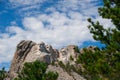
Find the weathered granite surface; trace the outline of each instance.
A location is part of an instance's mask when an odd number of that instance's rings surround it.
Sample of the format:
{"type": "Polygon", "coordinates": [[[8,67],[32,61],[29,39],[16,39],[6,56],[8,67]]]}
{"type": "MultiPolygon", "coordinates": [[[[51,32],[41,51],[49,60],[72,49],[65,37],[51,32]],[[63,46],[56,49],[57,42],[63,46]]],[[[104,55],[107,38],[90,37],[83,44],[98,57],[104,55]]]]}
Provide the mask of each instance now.
{"type": "MultiPolygon", "coordinates": [[[[70,45],[66,47],[59,50],[55,49],[50,45],[43,43],[45,42],[36,43],[32,41],[24,40],[23,40],[17,45],[16,50],[16,51],[13,58],[10,69],[8,74],[9,76],[4,80],[10,80],[14,79],[17,75],[22,69],[23,66],[25,62],[34,62],[36,60],[42,61],[47,63],[48,64],[49,64],[47,71],[54,71],[58,72],[59,75],[58,80],[85,80],[85,79],[76,73],[74,72],[70,73],[72,74],[70,75],[59,66],[55,66],[49,65],[53,62],[55,62],[62,61],[65,65],[68,62],[70,62],[70,64],[74,65],[77,57],[79,53],[80,54],[84,52],[82,49],[78,51],[76,51],[76,46],[74,45],[70,45]],[[74,58],[73,59],[71,62],[70,57],[74,58]]],[[[97,47],[91,47],[91,46],[86,49],[90,50],[88,49],[95,51],[93,50],[97,47]]]]}

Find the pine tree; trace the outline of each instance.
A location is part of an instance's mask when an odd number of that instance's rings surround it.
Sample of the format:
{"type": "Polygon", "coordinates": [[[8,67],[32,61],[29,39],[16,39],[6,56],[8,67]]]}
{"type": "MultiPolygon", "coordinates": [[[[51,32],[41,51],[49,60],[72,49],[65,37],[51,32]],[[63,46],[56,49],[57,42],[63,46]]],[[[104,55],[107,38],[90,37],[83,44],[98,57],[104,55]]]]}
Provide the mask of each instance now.
{"type": "Polygon", "coordinates": [[[111,19],[111,21],[115,26],[115,28],[111,28],[105,29],[102,24],[101,26],[100,23],[97,21],[96,23],[92,21],[90,20],[92,19],[88,19],[88,20],[91,24],[91,25],[87,27],[89,28],[91,33],[93,34],[93,38],[96,40],[100,41],[105,44],[107,45],[105,46],[109,49],[113,49],[110,51],[120,51],[120,37],[119,39],[120,35],[120,0],[104,0],[104,5],[103,7],[98,9],[98,11],[101,17],[102,16],[103,18],[110,19],[111,19]]]}
{"type": "Polygon", "coordinates": [[[96,40],[101,42],[107,46],[102,50],[98,50],[94,52],[89,51],[85,50],[83,54],[80,54],[77,60],[77,63],[83,64],[83,66],[85,69],[86,70],[82,73],[81,74],[85,77],[90,80],[116,80],[120,79],[120,0],[103,0],[104,2],[104,6],[100,8],[98,8],[99,15],[106,19],[110,19],[112,23],[113,23],[115,27],[113,28],[109,28],[107,29],[97,21],[98,22],[93,22],[89,17],[88,21],[92,24],[88,26],[89,29],[91,34],[93,34],[93,38],[96,40]]]}
{"type": "Polygon", "coordinates": [[[104,5],[103,7],[98,9],[100,16],[102,16],[102,17],[107,19],[111,19],[111,22],[114,24],[115,28],[111,28],[105,29],[102,24],[101,26],[98,21],[96,23],[92,21],[90,20],[92,19],[88,19],[88,20],[91,24],[91,25],[87,27],[89,28],[91,33],[93,34],[93,38],[96,40],[100,41],[106,45],[106,49],[105,53],[106,52],[108,56],[108,60],[110,60],[110,64],[113,65],[114,65],[113,63],[114,61],[112,60],[116,59],[115,60],[117,59],[118,62],[120,58],[119,55],[120,57],[119,51],[120,53],[120,0],[104,0],[104,5]],[[113,59],[111,58],[115,58],[113,59]]]}
{"type": "Polygon", "coordinates": [[[4,80],[4,79],[6,76],[5,72],[6,73],[4,66],[1,71],[0,69],[0,80],[4,80]]]}
{"type": "Polygon", "coordinates": [[[26,63],[25,63],[23,68],[21,72],[19,73],[17,78],[14,79],[17,80],[50,80],[48,79],[53,80],[57,80],[58,74],[57,72],[50,72],[50,71],[47,73],[46,74],[46,70],[48,66],[46,63],[38,61],[34,61],[36,62],[26,63]]]}

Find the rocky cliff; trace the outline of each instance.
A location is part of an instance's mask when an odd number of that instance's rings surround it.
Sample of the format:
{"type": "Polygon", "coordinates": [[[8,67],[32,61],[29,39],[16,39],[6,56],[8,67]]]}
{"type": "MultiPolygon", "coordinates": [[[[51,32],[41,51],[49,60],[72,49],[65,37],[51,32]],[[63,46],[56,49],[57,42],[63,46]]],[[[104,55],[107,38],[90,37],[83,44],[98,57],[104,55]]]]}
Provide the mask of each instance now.
{"type": "Polygon", "coordinates": [[[7,80],[11,80],[16,77],[18,73],[22,70],[23,64],[26,62],[34,62],[36,60],[43,61],[50,65],[49,66],[47,70],[52,71],[57,71],[59,75],[58,80],[84,80],[84,78],[77,74],[78,73],[72,72],[71,75],[66,72],[59,66],[52,66],[51,63],[54,62],[62,61],[65,64],[69,62],[71,63],[69,64],[76,64],[73,62],[75,62],[78,55],[79,53],[80,55],[79,51],[75,45],[70,45],[66,47],[59,50],[55,49],[50,45],[45,44],[44,42],[36,43],[32,41],[28,41],[22,40],[17,46],[16,51],[14,55],[14,57],[12,61],[10,69],[8,74],[10,75],[8,76],[7,80]],[[70,61],[70,57],[72,57],[72,61],[70,61]]]}

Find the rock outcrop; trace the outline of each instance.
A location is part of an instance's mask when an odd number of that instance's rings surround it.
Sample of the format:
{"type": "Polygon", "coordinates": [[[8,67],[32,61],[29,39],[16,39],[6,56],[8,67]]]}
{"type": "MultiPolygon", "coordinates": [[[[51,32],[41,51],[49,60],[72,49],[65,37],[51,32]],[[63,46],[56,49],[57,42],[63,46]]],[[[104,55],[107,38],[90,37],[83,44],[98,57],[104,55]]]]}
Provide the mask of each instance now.
{"type": "Polygon", "coordinates": [[[16,53],[15,51],[14,57],[12,61],[11,67],[10,68],[9,75],[10,79],[11,79],[17,76],[17,73],[21,70],[22,66],[23,63],[27,55],[31,50],[31,48],[35,45],[37,44],[35,42],[22,40],[17,46],[16,53]]]}
{"type": "MultiPolygon", "coordinates": [[[[34,62],[36,60],[42,61],[48,63],[46,64],[51,64],[53,62],[61,61],[65,64],[70,61],[71,62],[73,66],[74,63],[73,62],[75,62],[77,57],[79,53],[79,51],[76,51],[76,46],[74,45],[70,45],[65,48],[63,48],[58,51],[57,49],[53,49],[51,45],[46,45],[44,42],[36,43],[32,41],[28,41],[22,40],[17,46],[16,53],[15,51],[14,57],[12,61],[11,66],[9,72],[9,79],[7,77],[7,80],[10,80],[14,79],[17,75],[22,69],[25,62],[34,62]],[[70,56],[71,57],[73,61],[72,62],[70,60],[70,56]]],[[[48,69],[49,70],[56,71],[58,72],[60,76],[59,76],[58,80],[84,80],[81,76],[76,73],[73,72],[72,74],[74,75],[72,77],[59,66],[57,67],[53,66],[49,66],[48,69]]]]}
{"type": "Polygon", "coordinates": [[[85,79],[76,73],[75,72],[71,72],[71,75],[69,74],[64,70],[60,67],[59,66],[55,66],[49,65],[47,71],[56,71],[59,75],[57,80],[85,80],[85,79]]]}
{"type": "Polygon", "coordinates": [[[65,48],[62,48],[59,52],[59,56],[58,60],[64,62],[62,63],[67,63],[70,59],[71,56],[73,59],[73,61],[77,61],[76,60],[78,53],[79,52],[75,51],[76,47],[75,45],[70,45],[65,48]]]}
{"type": "Polygon", "coordinates": [[[18,72],[21,71],[22,68],[24,63],[27,62],[35,62],[33,61],[37,60],[43,61],[49,64],[53,61],[56,61],[58,57],[58,51],[52,48],[52,46],[48,45],[44,45],[46,44],[42,42],[38,44],[32,41],[28,41],[22,40],[17,46],[16,53],[15,51],[14,57],[12,61],[12,62],[9,73],[9,78],[12,79],[17,76],[18,72]]]}
{"type": "Polygon", "coordinates": [[[98,49],[100,49],[95,46],[87,46],[89,47],[80,49],[80,53],[84,53],[84,49],[94,52],[95,51],[98,49]]]}

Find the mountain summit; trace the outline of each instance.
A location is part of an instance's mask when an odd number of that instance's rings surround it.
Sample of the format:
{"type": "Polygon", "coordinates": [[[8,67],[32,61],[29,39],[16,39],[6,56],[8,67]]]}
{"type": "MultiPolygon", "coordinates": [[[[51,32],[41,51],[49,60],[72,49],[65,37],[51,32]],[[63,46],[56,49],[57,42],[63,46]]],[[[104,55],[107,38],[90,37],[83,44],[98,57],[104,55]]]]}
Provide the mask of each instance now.
{"type": "Polygon", "coordinates": [[[72,72],[71,75],[69,74],[65,71],[59,66],[54,66],[50,64],[54,63],[58,64],[58,62],[62,62],[63,64],[67,64],[69,62],[74,65],[77,57],[79,53],[79,51],[78,47],[74,45],[70,45],[66,47],[59,50],[55,49],[50,45],[43,43],[45,42],[36,43],[32,41],[30,41],[22,40],[17,46],[13,59],[11,65],[8,75],[8,78],[6,78],[11,80],[15,78],[22,69],[24,65],[24,63],[29,62],[33,62],[37,60],[40,61],[42,61],[48,64],[49,65],[47,70],[50,71],[54,71],[58,72],[59,75],[58,80],[84,80],[84,78],[77,74],[78,73],[72,72]],[[72,60],[69,59],[72,58],[72,60]]]}

